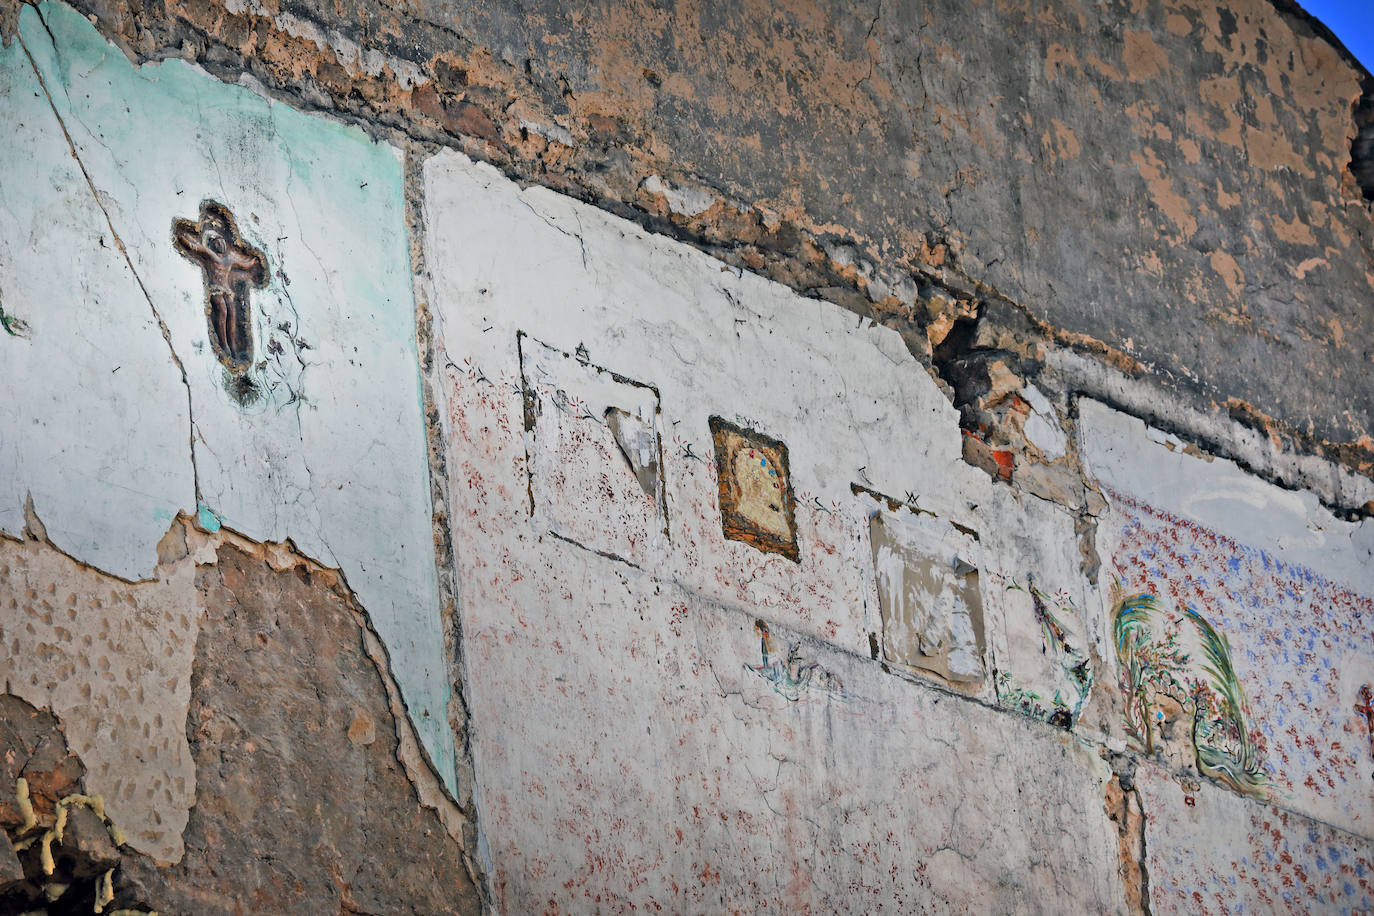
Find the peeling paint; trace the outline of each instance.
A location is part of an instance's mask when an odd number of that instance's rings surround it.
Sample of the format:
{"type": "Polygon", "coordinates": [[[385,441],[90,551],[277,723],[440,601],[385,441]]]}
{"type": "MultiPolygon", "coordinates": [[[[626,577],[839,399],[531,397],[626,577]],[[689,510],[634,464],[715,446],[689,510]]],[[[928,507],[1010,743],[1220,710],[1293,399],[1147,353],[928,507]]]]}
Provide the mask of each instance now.
{"type": "MultiPolygon", "coordinates": [[[[160,515],[195,507],[205,531],[222,525],[261,541],[291,539],[306,553],[343,570],[401,663],[398,670],[411,713],[452,790],[455,773],[436,579],[400,163],[394,150],[350,129],[275,105],[243,88],[223,85],[177,60],[137,69],[70,8],[49,4],[22,10],[20,40],[6,52],[14,78],[39,79],[52,109],[35,111],[18,140],[47,147],[49,156],[16,151],[46,178],[11,184],[5,196],[43,222],[62,212],[58,267],[31,260],[19,276],[53,285],[41,298],[87,314],[79,289],[120,304],[130,314],[109,310],[112,333],[136,339],[123,352],[93,347],[101,373],[56,412],[67,435],[94,428],[127,445],[114,456],[86,444],[100,470],[84,468],[80,450],[61,449],[58,437],[23,445],[23,463],[4,476],[32,489],[53,540],[82,559],[132,579],[150,572],[160,515]],[[233,378],[251,380],[254,397],[229,384],[205,313],[205,277],[171,245],[167,229],[205,199],[225,203],[272,272],[254,298],[252,333],[228,354],[233,378]],[[132,479],[133,485],[103,487],[107,514],[95,528],[88,505],[70,522],[66,505],[74,473],[132,479]],[[72,275],[70,250],[91,251],[107,275],[72,275]],[[155,426],[146,438],[117,427],[125,415],[155,426]],[[384,534],[373,527],[378,517],[389,519],[384,534]]],[[[52,355],[35,352],[20,377],[34,383],[52,370],[38,368],[52,355]]],[[[41,405],[7,407],[28,413],[41,405]]]]}
{"type": "MultiPolygon", "coordinates": [[[[356,8],[234,0],[152,7],[80,0],[1,10],[0,93],[15,126],[1,137],[0,259],[0,346],[6,356],[0,444],[0,643],[8,690],[55,711],[133,847],[167,863],[201,840],[187,812],[251,810],[262,794],[196,799],[183,745],[255,764],[278,758],[187,717],[188,644],[212,645],[200,611],[273,614],[270,626],[235,632],[247,659],[278,636],[277,672],[330,714],[299,733],[402,779],[371,806],[428,821],[407,854],[454,870],[455,903],[503,910],[858,911],[1045,909],[1138,912],[1370,907],[1374,660],[1361,627],[1374,611],[1374,449],[1363,373],[1369,212],[1359,186],[1360,74],[1295,9],[1140,0],[1109,22],[1072,1],[865,10],[784,2],[761,19],[728,9],[575,10],[369,1],[356,8]],[[307,688],[339,653],[364,661],[339,682],[381,684],[369,703],[307,688]],[[312,623],[289,612],[329,593],[346,638],[297,644],[312,623]]],[[[184,858],[206,873],[273,871],[250,830],[226,870],[184,858]]],[[[374,909],[356,876],[331,872],[321,886],[351,912],[374,909]]],[[[52,873],[64,806],[26,839],[52,873]]],[[[39,825],[22,779],[11,818],[39,825]]],[[[122,891],[107,870],[92,891],[103,908],[122,891]]],[[[259,729],[291,744],[273,708],[259,729]]]]}

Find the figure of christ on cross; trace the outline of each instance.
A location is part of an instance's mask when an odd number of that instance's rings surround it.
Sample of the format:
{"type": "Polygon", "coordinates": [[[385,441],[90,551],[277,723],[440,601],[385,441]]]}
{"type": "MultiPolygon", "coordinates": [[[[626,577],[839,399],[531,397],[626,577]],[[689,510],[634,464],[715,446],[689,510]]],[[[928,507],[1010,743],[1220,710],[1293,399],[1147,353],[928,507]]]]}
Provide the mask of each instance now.
{"type": "Polygon", "coordinates": [[[217,355],[223,364],[233,372],[242,373],[251,367],[253,359],[249,287],[262,288],[267,282],[267,264],[263,253],[241,241],[233,216],[227,208],[213,200],[201,204],[199,222],[181,219],[173,220],[173,241],[177,252],[201,266],[207,297],[207,314],[211,339],[217,355]]]}

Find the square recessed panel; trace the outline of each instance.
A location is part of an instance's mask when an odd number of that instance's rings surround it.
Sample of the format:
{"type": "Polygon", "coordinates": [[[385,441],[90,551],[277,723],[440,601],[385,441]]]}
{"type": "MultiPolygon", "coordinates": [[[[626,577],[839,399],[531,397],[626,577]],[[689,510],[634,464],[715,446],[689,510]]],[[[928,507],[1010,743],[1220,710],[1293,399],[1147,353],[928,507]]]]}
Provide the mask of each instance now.
{"type": "Polygon", "coordinates": [[[972,561],[972,542],[949,526],[933,520],[901,518],[878,511],[870,520],[870,534],[882,621],[884,659],[889,662],[932,673],[952,682],[966,683],[980,682],[983,676],[983,612],[978,569],[972,561]]]}
{"type": "Polygon", "coordinates": [[[555,536],[614,559],[644,567],[668,539],[659,422],[659,396],[655,388],[591,364],[584,351],[568,353],[545,344],[521,332],[517,336],[521,366],[527,439],[530,509],[535,522],[555,536]]]}
{"type": "Polygon", "coordinates": [[[779,553],[796,562],[800,561],[795,522],[795,499],[790,477],[787,447],[780,441],[713,416],[709,419],[714,445],[723,531],[727,538],[743,541],[763,551],[779,553]]]}

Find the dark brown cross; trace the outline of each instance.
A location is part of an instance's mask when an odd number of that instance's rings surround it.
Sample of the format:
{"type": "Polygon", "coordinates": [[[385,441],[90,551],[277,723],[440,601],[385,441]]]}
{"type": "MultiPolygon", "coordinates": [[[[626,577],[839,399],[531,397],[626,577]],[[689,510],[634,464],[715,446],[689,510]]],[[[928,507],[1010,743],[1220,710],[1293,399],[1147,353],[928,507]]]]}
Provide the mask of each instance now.
{"type": "Polygon", "coordinates": [[[246,244],[239,235],[234,217],[226,207],[214,201],[206,201],[201,204],[199,222],[175,218],[172,227],[174,246],[179,253],[198,264],[202,268],[207,299],[206,311],[212,345],[220,361],[234,373],[244,373],[252,366],[253,354],[249,289],[265,287],[268,275],[266,260],[262,252],[246,244]]]}
{"type": "Polygon", "coordinates": [[[1361,714],[1365,720],[1369,738],[1371,756],[1374,756],[1374,691],[1368,683],[1360,687],[1359,696],[1360,702],[1356,704],[1354,708],[1356,712],[1361,714]]]}

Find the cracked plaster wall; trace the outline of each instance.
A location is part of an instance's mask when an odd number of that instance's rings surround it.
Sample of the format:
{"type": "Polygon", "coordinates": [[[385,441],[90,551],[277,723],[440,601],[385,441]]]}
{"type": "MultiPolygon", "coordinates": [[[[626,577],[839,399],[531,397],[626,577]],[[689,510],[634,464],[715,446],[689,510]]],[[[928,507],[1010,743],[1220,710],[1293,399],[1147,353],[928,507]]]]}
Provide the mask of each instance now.
{"type": "MultiPolygon", "coordinates": [[[[525,56],[537,33],[573,26],[513,8],[466,20],[487,35],[521,34],[488,52],[449,32],[442,40],[477,62],[460,78],[398,39],[387,9],[373,32],[309,8],[213,3],[128,15],[99,4],[97,22],[148,57],[165,36],[235,87],[179,61],[135,66],[66,6],[23,7],[16,41],[0,53],[0,302],[20,333],[0,337],[0,656],[10,690],[56,712],[133,844],[158,859],[175,860],[194,784],[180,783],[188,706],[178,677],[196,640],[195,566],[208,552],[168,552],[182,521],[336,568],[366,610],[429,756],[480,832],[417,774],[424,768],[399,727],[400,751],[422,801],[445,817],[498,910],[1322,908],[1351,913],[1372,906],[1374,742],[1359,690],[1374,679],[1369,647],[1374,537],[1349,511],[1372,493],[1357,443],[1345,466],[1292,447],[1322,450],[1322,439],[1361,436],[1367,418],[1328,407],[1368,385],[1334,290],[1360,288],[1366,213],[1340,186],[1340,110],[1357,75],[1300,21],[1261,4],[1235,11],[1230,28],[1198,57],[1271,81],[1277,109],[1261,116],[1237,102],[1239,148],[1277,200],[1326,194],[1326,218],[1236,226],[1224,243],[1149,233],[1160,183],[1089,224],[1102,251],[1089,267],[1063,263],[1086,229],[1066,219],[1057,246],[1041,237],[1033,203],[1081,182],[1084,195],[1069,216],[1093,212],[1093,183],[1065,144],[1108,142],[1057,126],[1041,147],[1029,135],[1048,97],[1064,118],[1067,86],[1112,103],[1186,79],[1151,51],[1222,32],[1210,10],[1146,5],[1076,46],[1028,43],[1034,63],[1027,146],[1006,145],[998,96],[984,108],[950,87],[1006,43],[990,24],[1055,34],[1086,12],[1007,5],[963,18],[933,8],[910,30],[895,25],[910,11],[854,23],[835,10],[778,10],[772,22],[815,37],[840,37],[828,53],[864,57],[855,98],[902,100],[918,83],[936,120],[902,155],[891,200],[850,199],[829,161],[892,124],[872,118],[813,158],[669,69],[639,72],[639,25],[611,19],[603,47],[525,56]],[[1142,748],[1133,732],[1115,623],[1116,584],[1197,609],[1227,637],[1257,750],[1260,791],[1200,771],[1186,698],[1157,698],[1159,744],[1142,748]],[[981,677],[952,683],[885,653],[883,609],[869,523],[920,525],[976,573],[981,677]],[[228,203],[272,276],[253,294],[259,399],[238,404],[225,390],[197,269],[170,244],[173,218],[192,218],[204,198],[228,203]],[[793,556],[724,531],[722,468],[711,435],[717,419],[784,444],[793,556]],[[1288,300],[1270,283],[1228,320],[1217,253],[1240,239],[1241,271],[1272,279],[1275,225],[1318,230],[1327,261],[1288,300]],[[1196,369],[1206,351],[1158,346],[1192,324],[1187,305],[1216,293],[1215,345],[1229,353],[1302,352],[1288,359],[1315,413],[1237,365],[1196,369]],[[957,314],[934,309],[918,321],[885,293],[943,283],[927,300],[977,315],[973,348],[1020,355],[989,364],[970,401],[938,347],[957,314]],[[545,188],[519,186],[491,166],[413,142],[414,134],[455,143],[724,255],[730,264],[545,188]],[[968,409],[999,403],[1024,435],[1024,453],[971,460],[968,409]],[[747,142],[722,144],[706,176],[699,145],[744,124],[796,161],[760,170],[747,142]],[[1316,141],[1299,162],[1266,162],[1295,140],[1286,104],[1315,105],[1316,141]],[[949,182],[934,232],[917,232],[886,215],[949,182]],[[562,56],[620,49],[613,68],[567,66],[560,104],[543,92],[562,56]],[[370,139],[259,93],[373,117],[370,139]],[[525,59],[528,94],[498,113],[489,79],[525,59]],[[760,222],[734,221],[720,195],[764,193],[760,222]],[[898,72],[913,44],[939,58],[941,74],[898,72]],[[452,563],[456,616],[443,617],[435,562],[452,563]],[[1055,324],[1002,323],[1003,293],[1055,324]],[[449,732],[450,670],[463,702],[461,743],[449,732]],[[993,215],[1009,181],[1028,204],[1013,216],[993,215]],[[1331,334],[1302,333],[1286,308],[1318,315],[1331,334]],[[742,265],[823,293],[849,309],[765,280],[742,265]],[[578,177],[583,155],[606,163],[602,185],[578,177]],[[882,244],[919,252],[893,275],[882,244]],[[1084,396],[1093,393],[1171,429],[1167,433],[1084,396]],[[942,45],[937,38],[979,27],[995,37],[942,45]],[[1249,399],[1275,410],[1278,425],[1257,427],[1249,399]],[[1110,290],[1116,271],[1168,254],[1110,290]],[[108,593],[118,618],[85,613],[108,593]]],[[[1134,113],[1125,146],[1166,157],[1172,182],[1208,183],[1226,151],[1227,124],[1193,162],[1158,109],[1134,113]]],[[[821,137],[840,109],[772,108],[821,137]]],[[[1213,98],[1199,117],[1222,117],[1229,103],[1213,98]]],[[[720,43],[730,23],[696,22],[720,43]]]]}
{"type": "Polygon", "coordinates": [[[4,404],[2,530],[17,535],[28,495],[56,543],[75,557],[128,580],[149,576],[156,562],[155,546],[177,511],[194,512],[211,531],[222,525],[260,541],[292,540],[304,553],[342,571],[399,659],[398,676],[429,753],[455,791],[454,744],[447,715],[450,695],[439,606],[399,153],[355,130],[303,115],[243,88],[227,86],[178,61],[137,69],[70,8],[48,4],[21,12],[19,39],[3,51],[7,97],[16,130],[6,131],[7,161],[23,164],[0,175],[6,223],[0,302],[30,325],[24,338],[8,338],[4,404]],[[201,271],[171,246],[172,220],[195,217],[204,199],[229,205],[249,242],[265,252],[271,275],[266,289],[253,292],[256,402],[244,406],[229,395],[224,369],[211,351],[201,271]]]}
{"type": "Polygon", "coordinates": [[[1369,676],[1370,524],[1337,519],[1312,493],[1288,492],[1085,397],[1061,409],[1028,387],[1021,397],[1077,436],[1041,439],[1083,465],[1088,487],[1060,504],[1004,485],[961,461],[959,418],[894,332],[784,289],[541,188],[520,188],[489,167],[446,153],[425,163],[426,295],[435,314],[438,385],[443,398],[477,796],[495,903],[505,909],[805,907],[906,911],[960,902],[993,910],[1057,911],[1072,902],[1093,910],[1175,912],[1201,892],[1227,913],[1254,899],[1354,910],[1369,904],[1371,750],[1354,691],[1369,676]],[[1131,577],[1138,563],[1155,570],[1160,547],[1140,532],[1142,512],[1156,521],[1154,537],[1182,546],[1177,576],[1192,603],[1226,634],[1262,752],[1263,798],[1230,793],[1176,746],[1143,748],[1128,741],[1113,628],[1114,579],[1182,601],[1170,575],[1131,577]],[[979,570],[986,645],[976,683],[952,683],[879,657],[884,628],[867,522],[876,512],[973,534],[965,559],[979,570]],[[708,419],[719,415],[787,443],[800,556],[797,562],[724,536],[708,419]],[[666,531],[645,538],[632,467],[618,453],[602,418],[607,373],[655,392],[666,531]],[[1108,783],[1118,779],[1144,815],[1139,839],[1119,846],[1108,783]],[[566,480],[605,482],[569,489],[565,507],[541,478],[553,428],[566,480]],[[1275,566],[1313,591],[1298,603],[1265,573],[1275,566]],[[1215,527],[1208,558],[1230,577],[1187,566],[1215,527]],[[1324,685],[1305,701],[1291,683],[1311,676],[1324,685]],[[1039,856],[1022,845],[1028,837],[1052,844],[1039,856]],[[1002,751],[989,733],[1016,736],[1002,751]]]}
{"type": "MultiPolygon", "coordinates": [[[[1166,734],[1187,725],[1165,699],[1157,703],[1159,753],[1144,756],[1136,773],[1146,819],[1144,834],[1152,889],[1162,907],[1207,906],[1227,913],[1247,908],[1355,912],[1371,903],[1374,741],[1361,694],[1374,678],[1369,620],[1374,611],[1374,530],[1368,520],[1355,524],[1335,518],[1308,493],[1281,490],[1252,478],[1230,462],[1184,454],[1183,442],[1086,399],[1079,404],[1079,435],[1088,472],[1100,483],[1110,505],[1096,532],[1105,575],[1120,582],[1125,592],[1148,591],[1176,608],[1193,607],[1227,634],[1260,760],[1262,805],[1223,790],[1170,750],[1166,734]]],[[[1124,735],[1118,718],[1112,731],[1124,735]]]]}
{"type": "MultiPolygon", "coordinates": [[[[904,3],[788,2],[717,9],[696,4],[396,3],[379,0],[343,6],[306,0],[168,0],[151,5],[120,0],[81,0],[106,32],[139,58],[186,57],[234,81],[245,72],[298,103],[459,148],[518,176],[598,203],[791,286],[911,331],[914,346],[978,300],[1006,303],[1035,326],[1034,340],[1115,365],[1175,403],[1203,413],[1188,431],[1212,441],[1232,417],[1274,439],[1290,457],[1316,452],[1370,473],[1368,297],[1374,281],[1369,208],[1350,169],[1355,107],[1374,83],[1315,21],[1288,2],[1192,0],[904,3]]],[[[1279,466],[1276,478],[1312,487],[1311,479],[1279,466]]],[[[1336,493],[1345,509],[1361,507],[1370,495],[1336,493]]],[[[1087,372],[1074,383],[1102,396],[1101,380],[1087,372]]]]}
{"type": "MultiPolygon", "coordinates": [[[[522,191],[489,169],[447,154],[426,164],[427,252],[447,403],[454,526],[479,805],[497,906],[513,913],[548,903],[557,908],[777,909],[794,906],[897,912],[958,902],[998,910],[1040,905],[1120,909],[1113,833],[1099,805],[1079,805],[1079,793],[1097,798],[1111,773],[1092,749],[1039,722],[1003,717],[989,677],[972,700],[959,700],[888,675],[869,655],[870,637],[879,627],[867,520],[881,505],[849,485],[920,495],[920,505],[986,533],[985,571],[1011,578],[1032,567],[1060,587],[1079,591],[1071,517],[1046,502],[1014,496],[959,460],[957,422],[940,394],[892,333],[651,236],[622,221],[538,189],[522,191]],[[526,449],[539,432],[522,432],[518,330],[622,376],[653,385],[660,398],[668,532],[641,555],[619,561],[568,542],[526,501],[526,449]],[[788,441],[801,548],[800,563],[721,536],[707,416],[723,413],[788,441]],[[796,669],[769,668],[760,657],[759,617],[779,647],[801,652],[796,669]],[[1016,757],[1031,746],[1046,756],[1048,780],[1020,780],[1016,757]],[[990,513],[1056,538],[1010,538],[980,520],[990,513]],[[1057,855],[1038,857],[1031,837],[1056,836],[1057,855]],[[537,252],[538,270],[512,270],[524,252],[537,252]]],[[[576,509],[608,526],[621,525],[612,491],[576,509]]],[[[1001,648],[1017,611],[989,592],[1001,648]]],[[[576,423],[582,390],[573,380],[563,423],[576,423]]],[[[606,452],[589,448],[565,457],[597,467],[606,452]]],[[[1029,681],[1041,676],[1037,651],[1020,670],[1029,681]]],[[[602,473],[633,479],[615,456],[602,473]]]]}

